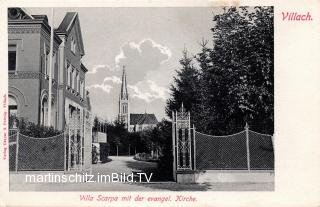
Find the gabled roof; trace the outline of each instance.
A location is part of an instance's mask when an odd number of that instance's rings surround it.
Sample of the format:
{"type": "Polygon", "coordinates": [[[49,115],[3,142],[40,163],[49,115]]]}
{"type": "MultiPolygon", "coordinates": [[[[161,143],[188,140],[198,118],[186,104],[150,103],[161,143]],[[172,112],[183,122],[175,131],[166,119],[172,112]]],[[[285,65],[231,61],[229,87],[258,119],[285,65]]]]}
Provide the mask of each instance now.
{"type": "Polygon", "coordinates": [[[67,12],[64,18],[57,29],[56,28],[56,32],[62,32],[60,33],[66,32],[70,32],[66,30],[70,29],[69,27],[75,18],[75,16],[78,14],[75,12],[67,12]]]}
{"type": "Polygon", "coordinates": [[[64,18],[57,29],[54,31],[58,34],[68,35],[66,36],[68,36],[73,27],[76,26],[78,31],[76,33],[78,43],[77,44],[79,48],[81,56],[85,54],[84,49],[82,36],[80,24],[78,14],[77,12],[67,12],[64,18]]]}
{"type": "Polygon", "coordinates": [[[142,114],[130,114],[130,125],[141,125],[145,124],[147,125],[154,124],[158,124],[158,121],[155,115],[153,114],[149,114],[146,113],[142,114]]]}

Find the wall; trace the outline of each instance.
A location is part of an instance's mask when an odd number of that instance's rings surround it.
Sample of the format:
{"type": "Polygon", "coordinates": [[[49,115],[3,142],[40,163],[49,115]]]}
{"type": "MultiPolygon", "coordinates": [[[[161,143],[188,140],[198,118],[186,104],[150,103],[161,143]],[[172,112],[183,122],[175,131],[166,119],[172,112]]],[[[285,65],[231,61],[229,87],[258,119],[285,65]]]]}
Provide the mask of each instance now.
{"type": "MultiPolygon", "coordinates": [[[[27,117],[28,120],[37,124],[39,123],[41,105],[40,104],[41,92],[45,91],[48,92],[48,88],[49,82],[41,72],[44,72],[44,66],[41,62],[41,56],[44,55],[44,42],[50,47],[48,34],[41,26],[41,24],[30,25],[26,26],[25,24],[11,26],[9,22],[8,45],[13,44],[17,45],[17,56],[16,73],[12,72],[9,73],[9,94],[13,95],[18,100],[18,115],[22,117],[27,117]]],[[[52,92],[56,103],[56,99],[57,95],[55,85],[52,92]]],[[[55,68],[55,77],[58,77],[58,59],[55,68]]],[[[54,43],[56,54],[58,50],[58,43],[54,43]]]]}
{"type": "MultiPolygon", "coordinates": [[[[38,123],[39,119],[39,105],[40,87],[39,80],[36,75],[20,74],[19,72],[25,71],[30,72],[40,72],[39,48],[40,46],[40,33],[21,33],[23,34],[15,33],[8,33],[8,44],[17,44],[17,56],[16,71],[19,73],[11,79],[9,73],[9,94],[12,94],[17,99],[18,103],[18,115],[22,117],[27,117],[29,121],[33,122],[38,123]]],[[[19,29],[17,27],[16,31],[19,29]]]]}

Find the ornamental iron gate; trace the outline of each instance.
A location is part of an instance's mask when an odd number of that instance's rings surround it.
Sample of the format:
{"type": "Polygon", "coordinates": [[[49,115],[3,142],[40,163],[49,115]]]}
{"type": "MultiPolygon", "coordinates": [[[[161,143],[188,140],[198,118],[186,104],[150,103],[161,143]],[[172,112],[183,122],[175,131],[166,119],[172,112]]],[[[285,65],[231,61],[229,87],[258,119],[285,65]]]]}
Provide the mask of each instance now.
{"type": "Polygon", "coordinates": [[[177,111],[172,112],[172,132],[173,158],[173,172],[175,176],[177,172],[181,173],[189,171],[202,170],[274,170],[274,158],[273,139],[272,135],[262,134],[249,130],[249,127],[246,123],[244,130],[236,134],[221,136],[216,136],[204,134],[196,131],[194,126],[191,128],[190,119],[190,112],[186,112],[182,104],[181,108],[177,111]]]}
{"type": "Polygon", "coordinates": [[[82,136],[83,136],[81,124],[82,122],[80,112],[78,109],[70,107],[71,114],[70,112],[69,117],[69,123],[67,126],[68,136],[67,134],[68,140],[68,148],[67,167],[68,171],[72,170],[74,171],[81,170],[82,162],[82,148],[83,150],[82,143],[82,136]]]}
{"type": "Polygon", "coordinates": [[[172,134],[173,156],[173,173],[174,175],[178,172],[184,172],[191,171],[195,169],[195,159],[194,155],[195,155],[194,137],[195,129],[191,128],[190,119],[190,112],[186,112],[182,102],[181,108],[178,111],[172,112],[173,121],[172,122],[172,134]]]}
{"type": "Polygon", "coordinates": [[[69,123],[66,128],[67,137],[66,142],[66,156],[67,154],[66,161],[67,159],[66,166],[66,170],[71,171],[77,171],[88,170],[91,166],[91,162],[92,132],[92,128],[93,122],[92,115],[89,111],[85,110],[81,110],[76,108],[70,107],[70,111],[68,123],[69,123]]]}

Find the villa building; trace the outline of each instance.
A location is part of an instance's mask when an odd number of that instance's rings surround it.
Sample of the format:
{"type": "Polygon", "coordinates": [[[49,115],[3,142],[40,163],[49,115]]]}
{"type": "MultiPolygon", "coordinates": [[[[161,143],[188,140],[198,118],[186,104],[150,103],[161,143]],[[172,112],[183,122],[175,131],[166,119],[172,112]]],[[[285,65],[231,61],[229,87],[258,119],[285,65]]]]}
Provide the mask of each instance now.
{"type": "Polygon", "coordinates": [[[9,115],[27,120],[36,124],[48,126],[48,117],[51,117],[51,124],[56,129],[65,131],[68,136],[68,155],[66,168],[70,170],[72,169],[87,168],[91,162],[92,122],[93,124],[92,116],[90,112],[89,94],[85,89],[85,76],[88,70],[81,60],[85,54],[78,13],[74,12],[68,12],[60,24],[58,28],[54,29],[53,43],[52,70],[52,86],[51,103],[49,103],[49,79],[51,26],[50,26],[46,15],[31,15],[21,8],[8,8],[8,69],[9,83],[8,87],[9,101],[9,115]],[[51,116],[48,113],[48,105],[51,104],[51,116]]]}

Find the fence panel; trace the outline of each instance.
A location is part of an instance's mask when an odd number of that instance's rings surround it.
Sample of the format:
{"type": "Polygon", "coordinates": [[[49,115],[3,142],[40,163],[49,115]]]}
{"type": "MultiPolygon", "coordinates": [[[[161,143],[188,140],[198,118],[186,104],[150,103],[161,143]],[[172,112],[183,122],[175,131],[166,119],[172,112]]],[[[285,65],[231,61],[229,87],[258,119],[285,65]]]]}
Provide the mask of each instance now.
{"type": "Polygon", "coordinates": [[[15,171],[16,169],[15,170],[16,160],[16,148],[17,134],[17,130],[11,129],[9,131],[9,170],[11,171],[15,171]]]}
{"type": "Polygon", "coordinates": [[[205,169],[247,169],[247,164],[246,141],[246,132],[244,131],[233,135],[225,136],[213,136],[204,134],[197,132],[195,133],[196,151],[196,169],[200,170],[205,169]]]}
{"type": "Polygon", "coordinates": [[[266,169],[274,169],[274,151],[272,141],[272,136],[270,135],[262,134],[249,130],[249,141],[250,157],[250,161],[251,169],[257,169],[255,170],[261,169],[259,170],[266,169]]]}
{"type": "Polygon", "coordinates": [[[248,163],[250,163],[250,170],[274,170],[274,152],[272,140],[272,135],[261,134],[247,129],[246,130],[233,135],[223,136],[216,136],[208,135],[197,132],[195,133],[195,137],[196,169],[201,170],[225,169],[226,170],[232,169],[237,170],[248,170],[248,163]],[[247,134],[249,139],[248,145],[249,149],[247,152],[247,134]],[[249,159],[247,159],[247,154],[249,154],[249,159]]]}
{"type": "Polygon", "coordinates": [[[19,139],[18,166],[18,170],[64,170],[64,150],[65,146],[64,141],[64,133],[53,137],[45,138],[38,138],[30,137],[20,134],[19,135],[19,139]]]}

